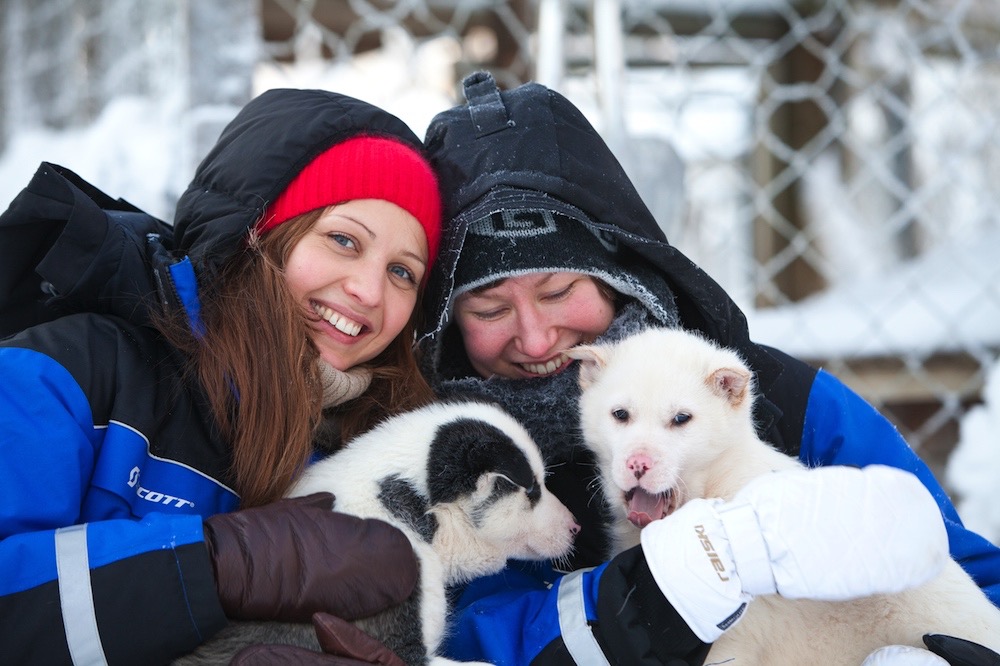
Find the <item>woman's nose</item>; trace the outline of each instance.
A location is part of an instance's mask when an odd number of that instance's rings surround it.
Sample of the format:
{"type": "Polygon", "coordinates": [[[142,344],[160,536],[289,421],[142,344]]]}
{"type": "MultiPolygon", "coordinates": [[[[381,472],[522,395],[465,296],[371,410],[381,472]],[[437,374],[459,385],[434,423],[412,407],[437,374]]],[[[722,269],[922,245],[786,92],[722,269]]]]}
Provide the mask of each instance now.
{"type": "Polygon", "coordinates": [[[519,312],[516,345],[519,352],[529,357],[540,358],[549,354],[558,339],[557,322],[552,322],[543,314],[532,308],[519,312]]]}
{"type": "Polygon", "coordinates": [[[347,294],[366,307],[375,307],[381,304],[384,296],[385,284],[384,276],[381,270],[357,268],[345,281],[345,290],[347,294]]]}

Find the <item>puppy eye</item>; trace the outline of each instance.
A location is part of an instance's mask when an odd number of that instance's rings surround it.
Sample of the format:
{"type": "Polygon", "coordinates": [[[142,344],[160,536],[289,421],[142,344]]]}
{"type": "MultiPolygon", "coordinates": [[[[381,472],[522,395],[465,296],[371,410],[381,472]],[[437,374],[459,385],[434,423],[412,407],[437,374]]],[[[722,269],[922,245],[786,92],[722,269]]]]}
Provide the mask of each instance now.
{"type": "Polygon", "coordinates": [[[630,413],[626,409],[622,408],[617,408],[611,412],[612,417],[617,421],[624,423],[628,421],[630,417],[630,413]]]}
{"type": "Polygon", "coordinates": [[[682,425],[686,423],[691,420],[692,416],[691,414],[684,412],[679,412],[674,416],[673,421],[673,425],[682,425]]]}

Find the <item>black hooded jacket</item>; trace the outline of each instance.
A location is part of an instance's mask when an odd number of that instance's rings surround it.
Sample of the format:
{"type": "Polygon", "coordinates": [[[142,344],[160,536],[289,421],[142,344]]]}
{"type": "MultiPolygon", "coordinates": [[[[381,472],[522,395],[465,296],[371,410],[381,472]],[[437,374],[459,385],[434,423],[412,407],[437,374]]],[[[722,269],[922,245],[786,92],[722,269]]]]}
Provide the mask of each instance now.
{"type": "MultiPolygon", "coordinates": [[[[431,274],[425,301],[425,326],[419,339],[425,370],[438,392],[482,393],[505,404],[524,423],[542,446],[550,474],[546,484],[569,506],[583,526],[574,554],[573,567],[594,566],[607,559],[607,514],[595,497],[593,457],[568,429],[554,434],[549,407],[559,407],[559,396],[545,396],[546,382],[558,379],[520,380],[482,380],[468,365],[457,329],[450,321],[456,266],[469,224],[501,209],[543,208],[559,212],[617,240],[621,262],[651,266],[669,283],[681,324],[740,352],[755,372],[760,397],[754,414],[760,434],[794,457],[798,452],[806,402],[815,371],[800,362],[750,341],[745,317],[723,289],[669,242],[607,144],[574,105],[558,93],[532,82],[501,93],[490,75],[478,72],[465,80],[466,105],[442,112],[431,122],[425,141],[430,158],[439,175],[446,210],[442,249],[431,274]]],[[[596,633],[606,652],[624,663],[663,663],[679,658],[698,663],[706,650],[658,593],[638,548],[614,559],[602,577],[596,633]],[[672,635],[671,640],[653,640],[656,635],[672,635]]],[[[563,663],[569,658],[560,637],[533,658],[533,663],[563,663]]]]}
{"type": "Polygon", "coordinates": [[[506,207],[534,204],[551,207],[612,236],[662,273],[672,290],[683,327],[701,332],[721,344],[738,350],[756,373],[757,388],[764,398],[757,403],[757,429],[770,441],[795,456],[801,433],[802,414],[783,414],[774,403],[789,404],[789,391],[803,406],[814,371],[786,355],[750,341],[745,316],[721,286],[668,241],[618,161],[598,133],[574,105],[557,92],[532,83],[501,93],[490,75],[481,73],[469,76],[464,87],[469,104],[439,114],[429,128],[425,139],[429,156],[442,184],[445,226],[439,257],[432,271],[424,301],[426,323],[420,338],[430,372],[441,381],[443,342],[449,329],[454,274],[468,224],[487,213],[506,207]]]}
{"type": "Polygon", "coordinates": [[[423,151],[418,137],[398,118],[360,100],[320,90],[271,90],[251,101],[228,125],[179,200],[174,226],[163,223],[121,200],[110,198],[65,168],[45,163],[0,218],[0,318],[6,338],[0,343],[0,505],[0,663],[66,663],[99,649],[110,664],[161,664],[192,650],[225,624],[201,528],[203,517],[237,508],[239,501],[229,474],[230,448],[220,437],[200,388],[185,375],[183,358],[149,325],[151,313],[162,307],[184,307],[193,325],[198,323],[199,292],[225,260],[243,249],[247,231],[260,219],[266,207],[308,162],[335,143],[361,133],[399,139],[423,151]],[[53,552],[74,552],[77,576],[62,580],[53,552]],[[63,594],[89,567],[91,596],[63,594]]]}

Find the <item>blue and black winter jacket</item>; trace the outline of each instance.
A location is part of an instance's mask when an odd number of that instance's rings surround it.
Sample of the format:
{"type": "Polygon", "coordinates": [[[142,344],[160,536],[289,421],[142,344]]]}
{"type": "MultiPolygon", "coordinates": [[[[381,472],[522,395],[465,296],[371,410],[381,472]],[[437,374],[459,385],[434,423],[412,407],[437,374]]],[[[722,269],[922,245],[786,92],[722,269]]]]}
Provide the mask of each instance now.
{"type": "Polygon", "coordinates": [[[744,315],[719,285],[669,243],[622,168],[594,128],[566,98],[536,83],[501,92],[490,76],[479,72],[465,79],[466,105],[440,113],[431,123],[424,143],[441,180],[447,226],[425,299],[427,325],[419,338],[426,372],[439,392],[487,393],[521,418],[545,452],[550,488],[573,511],[582,526],[569,575],[564,575],[547,566],[515,566],[459,590],[448,646],[449,657],[503,664],[573,664],[573,654],[591,663],[652,664],[701,663],[707,650],[660,594],[638,546],[607,561],[607,516],[595,496],[593,458],[577,439],[579,430],[558,419],[559,398],[548,400],[544,382],[559,382],[558,377],[516,381],[506,389],[499,378],[480,380],[467,362],[457,329],[449,322],[456,264],[469,225],[498,208],[545,206],[591,227],[601,237],[615,241],[620,265],[651,267],[668,282],[682,325],[738,351],[754,370],[758,394],[754,414],[759,436],[809,465],[891,465],[916,473],[937,500],[949,535],[952,554],[996,604],[1000,606],[1000,549],[964,527],[944,490],[890,422],[835,377],[751,340],[744,315]]]}
{"type": "MultiPolygon", "coordinates": [[[[0,547],[0,661],[6,663],[161,663],[203,641],[225,624],[202,534],[202,517],[238,507],[238,497],[227,482],[228,450],[212,429],[212,418],[197,389],[183,381],[183,360],[147,324],[149,309],[158,299],[150,257],[172,241],[172,228],[121,201],[114,201],[67,170],[45,162],[0,219],[4,334],[35,324],[0,342],[0,547]]],[[[173,266],[163,261],[160,275],[183,290],[195,286],[189,260],[173,266]]]]}
{"type": "Polygon", "coordinates": [[[0,664],[50,664],[74,663],[163,664],[194,649],[226,624],[202,532],[203,517],[236,509],[240,503],[229,474],[230,450],[218,433],[211,410],[178,351],[168,345],[152,325],[150,315],[160,307],[184,308],[193,327],[199,326],[199,287],[230,255],[243,249],[247,232],[296,173],[316,155],[359,131],[405,140],[422,150],[419,139],[397,118],[363,102],[328,91],[268,91],[249,103],[224,131],[179,202],[173,227],[151,217],[122,200],[113,200],[66,169],[45,163],[0,219],[0,336],[0,418],[0,664]]]}

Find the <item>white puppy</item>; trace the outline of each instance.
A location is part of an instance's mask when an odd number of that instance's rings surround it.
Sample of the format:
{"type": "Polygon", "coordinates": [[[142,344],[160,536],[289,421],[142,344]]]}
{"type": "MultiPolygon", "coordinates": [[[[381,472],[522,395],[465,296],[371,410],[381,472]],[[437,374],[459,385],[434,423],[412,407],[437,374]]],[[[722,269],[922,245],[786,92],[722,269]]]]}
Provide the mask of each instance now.
{"type": "MultiPolygon", "coordinates": [[[[581,361],[581,422],[585,439],[597,456],[605,499],[621,517],[614,527],[617,551],[639,543],[640,527],[668,515],[691,498],[730,498],[752,479],[772,471],[800,467],[800,463],[757,438],[752,421],[753,388],[751,371],[735,352],[717,346],[694,334],[672,329],[651,329],[614,345],[576,347],[568,355],[581,361]]],[[[878,595],[846,602],[790,600],[773,594],[752,600],[744,618],[714,643],[706,663],[763,664],[843,664],[859,666],[874,649],[893,644],[923,647],[922,635],[936,633],[961,637],[1000,651],[1000,613],[958,564],[949,559],[943,573],[929,583],[895,595],[878,595]]]]}
{"type": "MultiPolygon", "coordinates": [[[[335,495],[334,510],[366,518],[378,518],[397,526],[408,536],[420,562],[420,582],[411,600],[372,618],[357,621],[357,625],[395,651],[408,664],[444,665],[452,662],[435,654],[446,631],[446,586],[500,571],[508,559],[545,560],[567,556],[579,527],[571,513],[544,485],[544,467],[539,449],[525,429],[507,413],[490,404],[479,402],[441,402],[389,419],[346,445],[342,450],[309,467],[288,495],[303,496],[323,490],[335,495]]],[[[218,637],[178,663],[189,664],[229,663],[230,656],[243,647],[258,643],[284,643],[319,649],[311,625],[235,622],[218,637]]]]}

